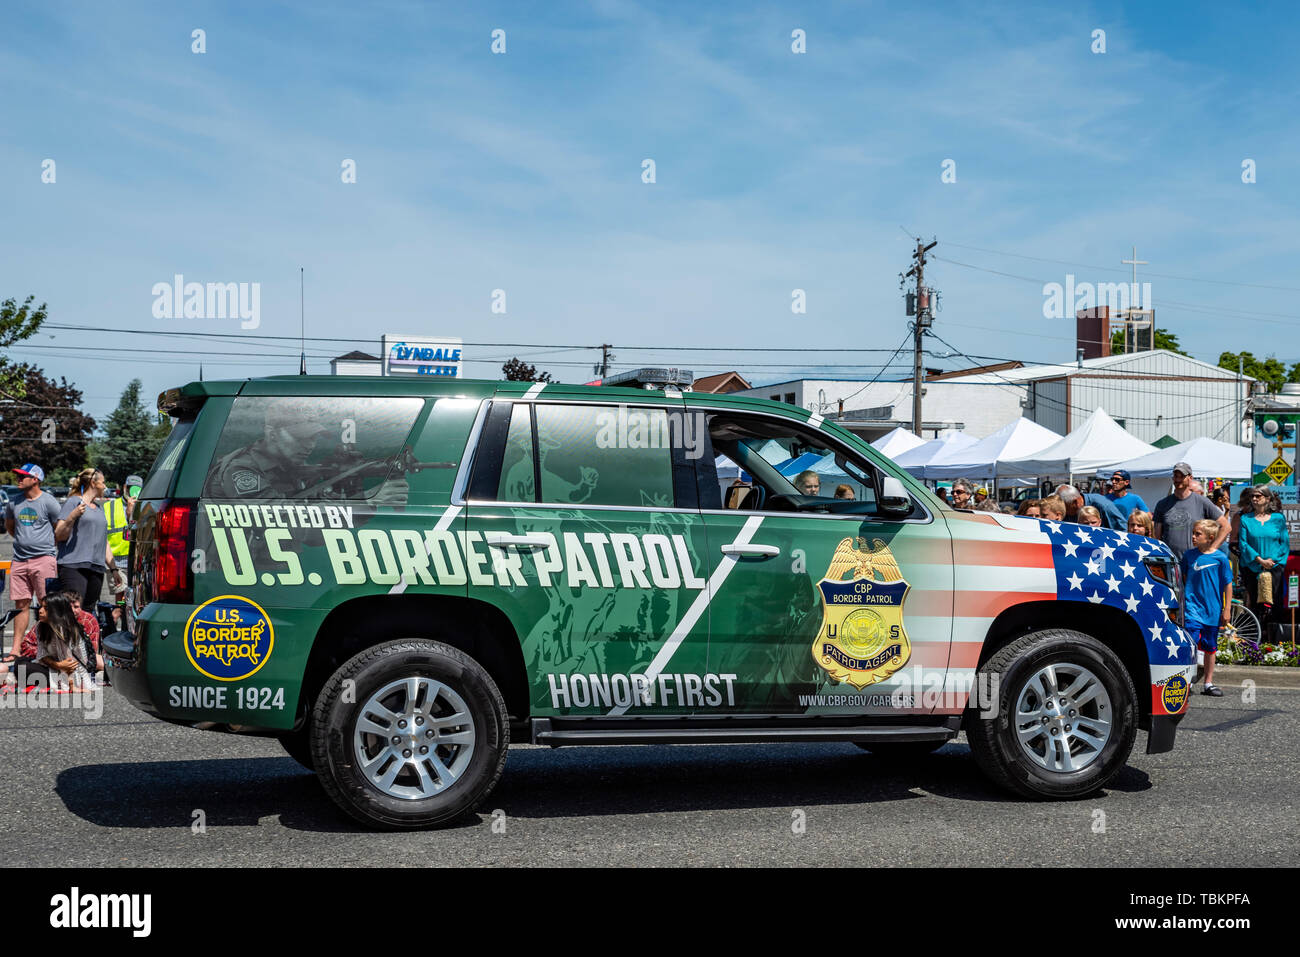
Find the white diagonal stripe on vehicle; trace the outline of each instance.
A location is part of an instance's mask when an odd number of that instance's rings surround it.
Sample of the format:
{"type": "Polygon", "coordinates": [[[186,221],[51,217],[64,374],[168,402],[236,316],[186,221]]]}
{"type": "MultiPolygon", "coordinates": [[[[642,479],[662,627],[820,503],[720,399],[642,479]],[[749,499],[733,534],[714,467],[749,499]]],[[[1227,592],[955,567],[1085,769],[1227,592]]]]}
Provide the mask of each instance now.
{"type": "MultiPolygon", "coordinates": [[[[443,532],[454,521],[463,508],[458,505],[449,505],[433,528],[434,532],[443,532]]],[[[400,594],[404,592],[409,584],[404,573],[401,580],[391,588],[389,594],[400,594]]],[[[426,538],[426,554],[430,554],[430,550],[433,546],[432,542],[426,538]]]]}
{"type": "MultiPolygon", "coordinates": [[[[647,679],[653,682],[664,669],[677,649],[708,607],[712,597],[719,589],[739,559],[733,555],[724,555],[708,582],[707,587],[698,594],[645,672],[647,679]]],[[[731,544],[736,545],[748,544],[762,523],[763,516],[750,516],[731,544]]],[[[619,705],[610,711],[608,716],[619,716],[625,713],[632,705],[619,705]]]]}
{"type": "Polygon", "coordinates": [[[954,569],[954,588],[959,591],[1024,592],[1040,592],[1055,598],[1057,591],[1056,573],[1051,566],[1045,568],[988,565],[984,566],[959,566],[954,569]]]}
{"type": "Polygon", "coordinates": [[[523,398],[528,399],[535,398],[544,388],[546,383],[538,382],[530,386],[528,390],[524,393],[523,398]]]}

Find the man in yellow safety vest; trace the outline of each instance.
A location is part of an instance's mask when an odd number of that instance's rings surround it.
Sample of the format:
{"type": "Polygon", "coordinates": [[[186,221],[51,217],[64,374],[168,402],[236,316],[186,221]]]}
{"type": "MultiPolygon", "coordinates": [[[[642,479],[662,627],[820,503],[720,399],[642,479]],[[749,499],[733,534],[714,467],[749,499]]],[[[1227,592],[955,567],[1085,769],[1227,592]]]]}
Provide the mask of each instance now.
{"type": "MultiPolygon", "coordinates": [[[[121,572],[122,592],[115,591],[115,605],[120,603],[120,595],[124,595],[130,542],[129,529],[135,505],[144,481],[137,475],[129,475],[123,484],[121,494],[117,497],[106,499],[102,505],[107,526],[108,538],[108,545],[117,567],[121,572]]],[[[114,608],[114,620],[120,622],[120,608],[114,608]]]]}

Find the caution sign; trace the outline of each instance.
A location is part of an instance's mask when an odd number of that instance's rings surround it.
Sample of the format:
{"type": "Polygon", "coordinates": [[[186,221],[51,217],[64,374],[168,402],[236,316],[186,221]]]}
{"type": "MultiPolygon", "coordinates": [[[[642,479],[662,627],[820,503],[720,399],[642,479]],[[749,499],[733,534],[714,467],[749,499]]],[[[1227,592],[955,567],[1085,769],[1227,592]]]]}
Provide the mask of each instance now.
{"type": "Polygon", "coordinates": [[[1264,472],[1274,484],[1284,484],[1293,472],[1293,467],[1280,455],[1264,469],[1264,472]]]}

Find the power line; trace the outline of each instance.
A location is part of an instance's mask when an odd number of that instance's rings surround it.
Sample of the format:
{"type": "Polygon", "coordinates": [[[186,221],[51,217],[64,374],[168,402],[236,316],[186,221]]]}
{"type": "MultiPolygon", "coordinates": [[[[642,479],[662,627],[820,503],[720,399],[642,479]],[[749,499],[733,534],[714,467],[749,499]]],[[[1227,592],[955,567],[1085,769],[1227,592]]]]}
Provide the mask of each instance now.
{"type": "MultiPolygon", "coordinates": [[[[843,353],[885,353],[891,351],[884,348],[837,347],[774,347],[658,345],[618,345],[619,349],[636,351],[715,352],[843,353]]],[[[86,331],[140,335],[162,335],[243,340],[253,339],[279,341],[298,341],[298,337],[239,333],[214,333],[177,331],[161,332],[150,330],[47,323],[41,328],[71,331],[86,331]]],[[[548,343],[475,342],[466,340],[463,345],[473,347],[524,349],[553,349],[558,351],[575,350],[600,351],[603,345],[583,345],[548,343]]],[[[374,343],[374,338],[306,337],[308,342],[374,343]]]]}
{"type": "Polygon", "coordinates": [[[910,329],[894,352],[890,359],[881,369],[873,379],[868,382],[859,389],[849,395],[838,401],[846,401],[858,395],[880,379],[884,372],[907,344],[912,337],[910,329]]]}
{"type": "MultiPolygon", "coordinates": [[[[1151,422],[1167,422],[1212,415],[1230,408],[1235,408],[1237,401],[1235,400],[1225,405],[1179,416],[1125,416],[1126,419],[1151,422]]],[[[1075,411],[1090,415],[1094,410],[1072,404],[1049,396],[1035,394],[1035,401],[1044,401],[1063,410],[1075,411]]],[[[994,376],[1010,387],[1024,390],[1027,397],[1030,381],[1018,382],[1006,378],[994,371],[988,371],[981,374],[994,376]]],[[[975,361],[975,357],[968,355],[949,343],[932,330],[928,334],[952,350],[962,355],[969,361],[975,361]]],[[[1118,388],[1112,387],[1112,391],[1149,395],[1148,390],[1118,388]]],[[[1225,379],[1225,383],[1236,380],[1225,379]]]]}
{"type": "MultiPolygon", "coordinates": [[[[1300,316],[1288,314],[1269,313],[1252,310],[1241,310],[1228,307],[1216,307],[1195,303],[1187,303],[1175,300],[1161,299],[1161,306],[1173,306],[1179,309],[1211,315],[1237,317],[1259,322],[1287,325],[1300,324],[1300,316]]],[[[945,257],[935,256],[937,260],[962,267],[1031,283],[1042,286],[1056,281],[1020,275],[950,259],[945,257]]]]}
{"type": "MultiPolygon", "coordinates": [[[[955,247],[1033,261],[1084,268],[1098,271],[1123,272],[1119,267],[1094,265],[1014,253],[954,242],[946,241],[947,244],[955,247]]],[[[1213,279],[1202,277],[1181,276],[1148,271],[1143,274],[1156,277],[1175,280],[1264,289],[1277,291],[1300,292],[1300,287],[1296,287],[1213,279]]]]}

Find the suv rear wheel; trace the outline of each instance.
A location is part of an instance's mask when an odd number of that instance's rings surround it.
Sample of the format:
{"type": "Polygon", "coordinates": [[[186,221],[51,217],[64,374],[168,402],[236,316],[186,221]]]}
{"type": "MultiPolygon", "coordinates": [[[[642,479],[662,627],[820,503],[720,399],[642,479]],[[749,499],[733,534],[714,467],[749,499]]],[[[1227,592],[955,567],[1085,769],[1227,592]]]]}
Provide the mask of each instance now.
{"type": "Polygon", "coordinates": [[[318,696],[311,723],[314,765],[327,793],[345,812],[368,826],[395,830],[444,826],[471,812],[492,789],[503,772],[509,741],[509,725],[504,699],[488,673],[472,658],[447,644],[423,639],[402,639],[368,648],[338,668],[318,696]]]}
{"type": "Polygon", "coordinates": [[[1085,796],[1107,785],[1120,772],[1132,749],[1137,728],[1136,693],[1130,677],[1116,654],[1098,640],[1074,630],[1052,629],[1029,634],[1000,649],[980,670],[982,675],[998,675],[996,715],[987,719],[971,713],[967,732],[972,751],[982,771],[998,785],[1029,797],[1070,798],[1085,796]]]}

